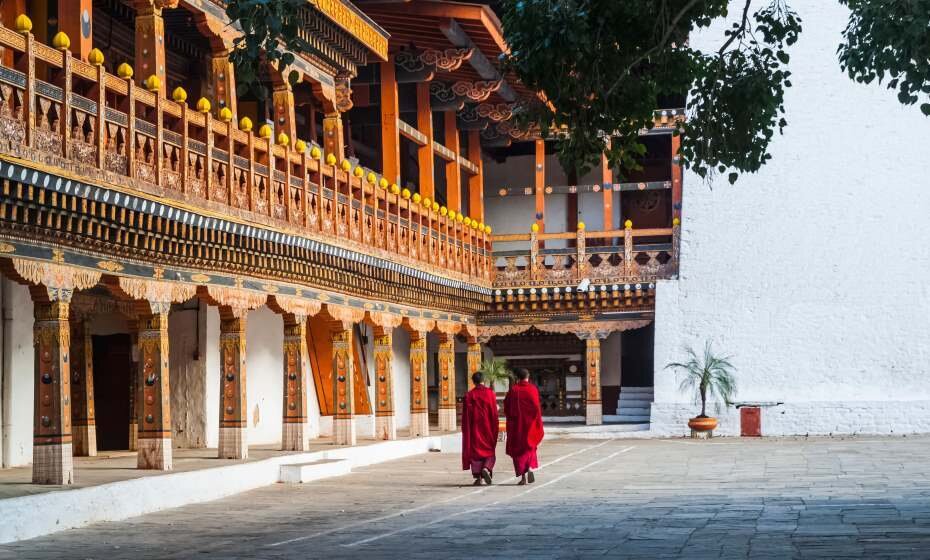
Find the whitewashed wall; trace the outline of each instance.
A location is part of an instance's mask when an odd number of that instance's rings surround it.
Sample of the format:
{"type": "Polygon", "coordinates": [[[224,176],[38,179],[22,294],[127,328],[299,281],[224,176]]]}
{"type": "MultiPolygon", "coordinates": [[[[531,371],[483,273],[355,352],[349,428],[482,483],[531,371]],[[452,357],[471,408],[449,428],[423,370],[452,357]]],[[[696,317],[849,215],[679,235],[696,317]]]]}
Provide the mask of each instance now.
{"type": "Polygon", "coordinates": [[[4,312],[3,330],[2,415],[2,467],[27,466],[32,460],[33,402],[34,388],[33,307],[28,288],[2,277],[4,287],[2,304],[4,312]]]}
{"type": "Polygon", "coordinates": [[[275,444],[280,443],[282,431],[283,381],[283,318],[266,307],[249,312],[247,327],[246,356],[246,366],[249,445],[275,444]]]}
{"type": "Polygon", "coordinates": [[[205,418],[206,448],[218,448],[218,443],[220,412],[220,402],[221,380],[219,346],[220,320],[218,308],[213,306],[206,306],[204,311],[205,319],[205,330],[203,334],[203,343],[205,350],[203,359],[205,364],[205,418]]]}
{"type": "MultiPolygon", "coordinates": [[[[763,432],[769,434],[930,432],[930,229],[925,227],[928,208],[930,123],[915,107],[900,107],[894,94],[880,87],[855,84],[840,71],[835,53],[848,12],[836,2],[792,1],[804,21],[805,32],[791,53],[792,83],[786,97],[789,127],[772,145],[773,160],[757,175],[744,177],[733,187],[723,177],[708,185],[689,173],[685,178],[681,266],[681,279],[658,284],[655,355],[656,403],[653,409],[653,431],[682,435],[687,417],[696,413],[689,396],[678,394],[675,376],[662,368],[667,362],[682,359],[682,347],[712,341],[720,352],[731,354],[738,373],[738,401],[779,401],[785,404],[763,411],[763,432]]],[[[721,41],[722,27],[692,37],[692,46],[714,49],[721,41]]],[[[723,417],[721,433],[738,433],[736,415],[723,417]]]]}
{"type": "Polygon", "coordinates": [[[207,418],[208,408],[205,399],[207,394],[206,385],[208,379],[204,361],[200,353],[198,332],[200,311],[197,307],[173,312],[169,317],[169,337],[170,399],[172,431],[172,444],[177,448],[192,448],[205,447],[207,443],[207,418]]]}
{"type": "Polygon", "coordinates": [[[410,366],[410,336],[401,328],[395,328],[393,332],[393,337],[392,341],[393,347],[392,371],[393,375],[395,402],[395,422],[398,429],[410,427],[411,381],[410,366]]]}

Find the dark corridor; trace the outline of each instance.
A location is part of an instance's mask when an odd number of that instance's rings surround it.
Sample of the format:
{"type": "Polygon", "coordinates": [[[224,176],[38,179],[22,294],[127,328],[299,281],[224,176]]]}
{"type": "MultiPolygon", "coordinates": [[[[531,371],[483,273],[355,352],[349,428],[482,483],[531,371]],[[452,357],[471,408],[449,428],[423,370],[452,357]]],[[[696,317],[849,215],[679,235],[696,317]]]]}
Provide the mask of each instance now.
{"type": "Polygon", "coordinates": [[[128,333],[103,336],[93,335],[93,357],[97,444],[98,450],[128,450],[129,442],[130,379],[131,367],[131,341],[128,333]]]}

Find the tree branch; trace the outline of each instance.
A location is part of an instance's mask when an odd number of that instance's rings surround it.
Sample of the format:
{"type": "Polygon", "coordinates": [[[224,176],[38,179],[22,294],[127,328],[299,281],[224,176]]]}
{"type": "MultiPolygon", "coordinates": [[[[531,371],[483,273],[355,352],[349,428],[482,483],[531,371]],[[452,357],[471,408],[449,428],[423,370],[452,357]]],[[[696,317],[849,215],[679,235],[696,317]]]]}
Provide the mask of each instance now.
{"type": "Polygon", "coordinates": [[[725,43],[721,47],[718,51],[718,55],[723,55],[725,51],[737,38],[745,33],[748,25],[748,11],[751,4],[752,0],[746,0],[743,10],[741,23],[739,29],[733,33],[725,43]]]}
{"type": "MultiPolygon", "coordinates": [[[[635,66],[652,55],[664,49],[675,29],[677,24],[686,13],[697,4],[699,0],[690,0],[674,18],[670,23],[664,35],[656,46],[648,50],[626,67],[617,79],[606,92],[605,97],[609,97],[613,92],[624,80],[629,74],[635,66]]],[[[751,1],[747,0],[747,3],[751,1]]]]}

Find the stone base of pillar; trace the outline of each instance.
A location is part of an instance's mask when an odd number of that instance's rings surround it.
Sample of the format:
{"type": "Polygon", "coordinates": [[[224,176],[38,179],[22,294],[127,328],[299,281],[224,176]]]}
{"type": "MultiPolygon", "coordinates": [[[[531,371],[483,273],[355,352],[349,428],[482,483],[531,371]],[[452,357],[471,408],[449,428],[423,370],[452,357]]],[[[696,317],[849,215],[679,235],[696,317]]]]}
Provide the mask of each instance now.
{"type": "Polygon", "coordinates": [[[301,423],[284,423],[282,435],[282,450],[289,451],[306,451],[309,447],[309,424],[305,422],[301,423]]]}
{"type": "Polygon", "coordinates": [[[410,433],[411,437],[425,437],[429,436],[429,418],[427,412],[419,412],[417,413],[411,413],[411,420],[410,433]]]}
{"type": "Polygon", "coordinates": [[[136,451],[138,448],[138,424],[132,421],[129,426],[129,444],[128,449],[131,451],[136,451]]]}
{"type": "Polygon", "coordinates": [[[244,459],[248,458],[247,429],[238,427],[220,427],[218,446],[218,458],[223,459],[244,459]]]}
{"type": "Polygon", "coordinates": [[[96,428],[94,424],[87,426],[72,426],[72,433],[73,456],[90,456],[92,457],[97,455],[96,434],[96,428]]]}
{"type": "Polygon", "coordinates": [[[382,440],[397,440],[396,419],[392,414],[391,416],[376,416],[375,421],[375,437],[382,440]]]}
{"type": "Polygon", "coordinates": [[[137,468],[151,470],[172,470],[173,464],[172,442],[171,438],[139,438],[137,441],[137,468]]]}
{"type": "Polygon", "coordinates": [[[596,403],[590,403],[586,405],[586,425],[599,425],[603,424],[603,407],[601,401],[596,403]]]}
{"type": "Polygon", "coordinates": [[[37,484],[64,485],[74,483],[73,466],[72,443],[53,445],[33,445],[33,456],[32,483],[37,484]]]}
{"type": "Polygon", "coordinates": [[[334,421],[334,441],[336,445],[343,445],[354,446],[357,442],[357,433],[354,418],[336,418],[334,421]]]}
{"type": "Polygon", "coordinates": [[[440,408],[438,411],[438,416],[439,430],[444,432],[451,431],[455,431],[457,422],[456,413],[456,408],[440,408]]]}

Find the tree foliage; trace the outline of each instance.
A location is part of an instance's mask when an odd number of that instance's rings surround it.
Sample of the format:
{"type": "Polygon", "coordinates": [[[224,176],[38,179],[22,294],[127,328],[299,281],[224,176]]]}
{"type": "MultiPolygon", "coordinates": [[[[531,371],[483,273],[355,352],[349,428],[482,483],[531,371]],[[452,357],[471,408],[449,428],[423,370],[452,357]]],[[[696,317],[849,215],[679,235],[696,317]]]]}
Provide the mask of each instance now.
{"type": "Polygon", "coordinates": [[[645,151],[638,139],[641,130],[653,127],[653,111],[660,106],[660,100],[687,94],[689,117],[683,128],[681,152],[685,162],[701,176],[717,171],[731,170],[731,182],[739,171],[755,171],[769,158],[768,149],[774,130],[784,127],[783,90],[790,85],[786,47],[796,41],[802,22],[783,0],[776,0],[751,13],[752,0],[746,0],[740,19],[725,33],[718,51],[706,54],[688,46],[689,33],[727,15],[729,0],[654,0],[638,2],[618,2],[611,0],[508,0],[503,3],[503,26],[511,51],[504,64],[531,88],[545,92],[545,102],[534,102],[522,108],[522,121],[540,126],[544,134],[568,132],[558,136],[559,152],[563,165],[577,167],[582,173],[594,165],[604,151],[611,163],[627,170],[637,168],[637,157],[645,151]]]}
{"type": "MultiPolygon", "coordinates": [[[[250,90],[260,98],[267,97],[267,91],[262,85],[261,77],[263,65],[270,64],[282,70],[294,62],[296,53],[307,47],[298,37],[298,21],[295,15],[300,8],[306,4],[306,0],[228,0],[226,10],[227,16],[242,29],[242,34],[236,38],[230,58],[235,67],[237,80],[241,94],[250,90]]],[[[298,76],[295,71],[287,76],[292,82],[297,80],[298,76]]]]}
{"type": "Polygon", "coordinates": [[[889,89],[898,90],[897,98],[902,104],[911,105],[921,101],[920,109],[924,115],[930,116],[930,2],[923,0],[839,0],[852,10],[848,24],[843,33],[844,41],[838,48],[840,64],[853,80],[867,84],[877,79],[880,84],[887,79],[886,85],[889,89]]]}

